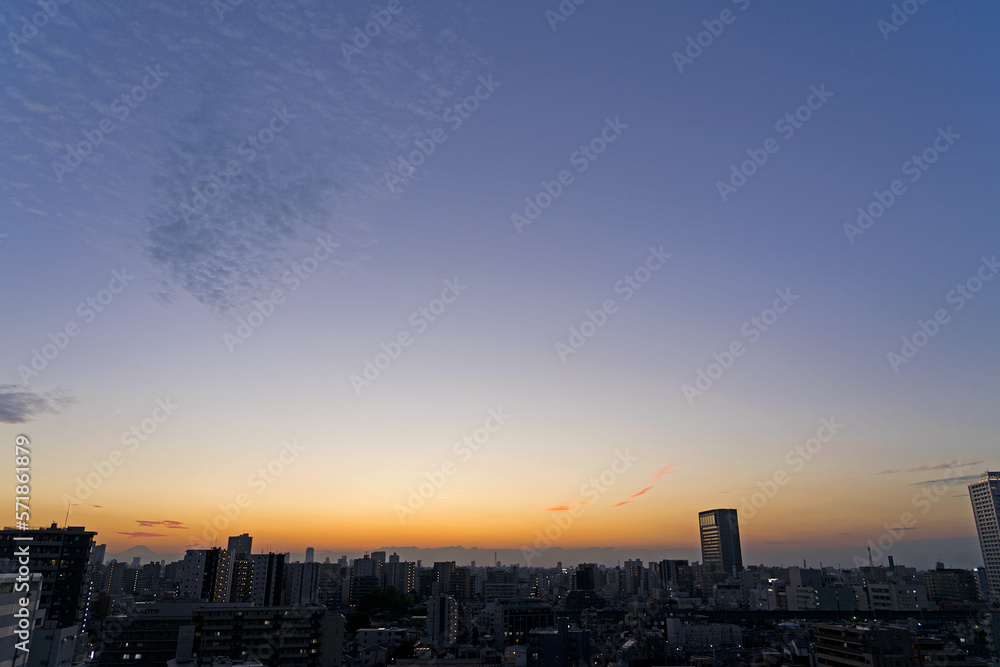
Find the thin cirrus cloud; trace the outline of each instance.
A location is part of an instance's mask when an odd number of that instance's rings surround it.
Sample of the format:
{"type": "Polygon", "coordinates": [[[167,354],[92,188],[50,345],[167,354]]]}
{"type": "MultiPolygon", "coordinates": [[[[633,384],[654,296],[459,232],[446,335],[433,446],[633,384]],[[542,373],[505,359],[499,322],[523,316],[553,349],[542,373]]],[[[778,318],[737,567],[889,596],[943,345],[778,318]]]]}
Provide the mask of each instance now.
{"type": "Polygon", "coordinates": [[[165,528],[172,529],[187,530],[188,528],[183,522],[171,520],[150,521],[148,520],[136,520],[136,523],[141,527],[152,527],[159,526],[165,528]]]}
{"type": "Polygon", "coordinates": [[[980,481],[982,475],[976,474],[962,476],[929,480],[913,483],[909,486],[922,486],[920,487],[933,486],[939,484],[951,485],[964,483],[967,484],[973,482],[980,481]]]}
{"type": "Polygon", "coordinates": [[[591,504],[588,500],[577,500],[567,503],[558,504],[554,506],[541,510],[547,512],[561,512],[570,511],[577,506],[591,504]]]}
{"type": "MultiPolygon", "coordinates": [[[[907,469],[898,469],[894,470],[890,469],[881,471],[877,474],[883,475],[933,471],[955,468],[959,465],[954,462],[950,462],[930,466],[926,465],[916,467],[907,469]]],[[[961,465],[967,466],[978,465],[983,462],[980,460],[961,465]]]]}
{"type": "Polygon", "coordinates": [[[613,504],[611,507],[619,507],[629,503],[632,499],[643,495],[655,487],[658,480],[662,477],[673,472],[678,465],[674,462],[670,462],[665,466],[657,470],[645,487],[628,497],[631,499],[613,504]]]}
{"type": "Polygon", "coordinates": [[[44,392],[31,391],[17,385],[0,385],[0,422],[14,424],[27,423],[42,413],[58,414],[77,403],[78,399],[61,389],[44,392]]]}

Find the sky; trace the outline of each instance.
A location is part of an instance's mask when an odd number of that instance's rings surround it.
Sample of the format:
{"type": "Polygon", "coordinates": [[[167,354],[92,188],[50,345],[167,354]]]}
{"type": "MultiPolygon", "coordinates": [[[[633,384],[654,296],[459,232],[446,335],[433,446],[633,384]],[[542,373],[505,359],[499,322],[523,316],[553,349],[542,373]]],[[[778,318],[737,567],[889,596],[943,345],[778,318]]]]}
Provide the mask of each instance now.
{"type": "Polygon", "coordinates": [[[868,553],[918,567],[982,565],[966,483],[1000,467],[996,332],[1000,319],[998,172],[996,5],[989,3],[634,2],[447,3],[224,0],[191,3],[60,1],[1,5],[0,200],[0,433],[30,439],[30,524],[85,525],[114,553],[138,545],[173,554],[248,531],[261,548],[357,553],[387,545],[505,549],[536,565],[590,547],[698,560],[698,511],[737,507],[746,563],[849,562],[868,553]]]}

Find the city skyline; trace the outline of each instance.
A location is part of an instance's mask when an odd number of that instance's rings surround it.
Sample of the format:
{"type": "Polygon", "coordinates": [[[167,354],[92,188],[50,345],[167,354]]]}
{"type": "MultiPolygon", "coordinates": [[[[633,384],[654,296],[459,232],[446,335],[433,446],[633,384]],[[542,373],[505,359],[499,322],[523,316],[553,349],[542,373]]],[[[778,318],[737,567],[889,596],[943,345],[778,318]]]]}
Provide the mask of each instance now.
{"type": "Polygon", "coordinates": [[[433,8],[399,0],[346,7],[301,0],[280,8],[247,3],[171,8],[73,1],[39,28],[14,5],[0,8],[5,25],[36,27],[5,42],[0,196],[4,326],[0,335],[0,431],[9,443],[23,433],[31,442],[31,525],[87,526],[116,554],[138,544],[167,555],[243,533],[295,553],[355,553],[396,545],[512,551],[536,564],[593,547],[615,555],[699,559],[698,513],[712,507],[738,510],[744,563],[852,562],[873,544],[902,564],[983,565],[967,484],[1000,467],[996,335],[1000,311],[996,108],[1000,95],[981,75],[1000,66],[993,33],[1000,11],[995,4],[922,3],[899,19],[892,3],[776,6],[754,0],[636,5],[631,12],[597,2],[502,8],[461,2],[433,8]]]}

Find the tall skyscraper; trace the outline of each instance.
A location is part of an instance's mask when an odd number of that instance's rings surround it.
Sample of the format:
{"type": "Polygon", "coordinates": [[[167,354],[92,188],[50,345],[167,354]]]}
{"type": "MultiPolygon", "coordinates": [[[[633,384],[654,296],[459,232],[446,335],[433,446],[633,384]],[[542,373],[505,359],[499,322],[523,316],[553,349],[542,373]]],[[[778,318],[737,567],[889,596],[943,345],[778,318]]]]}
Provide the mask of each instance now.
{"type": "Polygon", "coordinates": [[[715,509],[699,512],[699,522],[703,565],[711,571],[722,571],[728,574],[733,574],[742,570],[743,566],[737,515],[737,509],[715,509]]]}
{"type": "Polygon", "coordinates": [[[1000,472],[988,472],[983,473],[980,481],[971,483],[968,486],[983,557],[990,596],[994,603],[1000,603],[1000,472]]]}
{"type": "Polygon", "coordinates": [[[305,563],[313,563],[314,561],[315,551],[313,547],[307,547],[305,553],[305,563]]]}

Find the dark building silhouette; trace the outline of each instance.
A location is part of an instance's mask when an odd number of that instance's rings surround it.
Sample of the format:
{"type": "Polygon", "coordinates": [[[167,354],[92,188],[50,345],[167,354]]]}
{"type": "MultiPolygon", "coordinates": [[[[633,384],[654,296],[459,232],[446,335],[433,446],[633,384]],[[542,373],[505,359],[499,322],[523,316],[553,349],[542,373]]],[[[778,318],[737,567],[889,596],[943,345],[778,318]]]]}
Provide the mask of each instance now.
{"type": "Polygon", "coordinates": [[[814,626],[816,651],[816,663],[818,667],[915,667],[921,663],[915,644],[915,638],[908,630],[888,627],[848,626],[818,624],[814,626]]]}
{"type": "Polygon", "coordinates": [[[590,634],[575,626],[571,626],[567,618],[558,618],[554,628],[533,628],[528,634],[527,667],[573,667],[583,664],[590,664],[590,657],[593,652],[590,634]]]}
{"type": "Polygon", "coordinates": [[[42,575],[39,609],[46,609],[46,622],[54,622],[56,628],[65,628],[83,624],[85,605],[88,598],[88,567],[96,533],[77,526],[59,529],[54,522],[50,527],[22,530],[6,527],[0,534],[0,558],[11,559],[15,564],[23,554],[23,549],[27,548],[28,567],[34,572],[42,575]]]}
{"type": "Polygon", "coordinates": [[[597,591],[598,573],[596,564],[588,563],[578,565],[576,570],[575,579],[575,589],[581,591],[597,591]]]}
{"type": "Polygon", "coordinates": [[[710,571],[720,571],[731,574],[741,571],[743,567],[737,513],[737,509],[716,509],[699,512],[699,524],[703,565],[710,571]]]}

